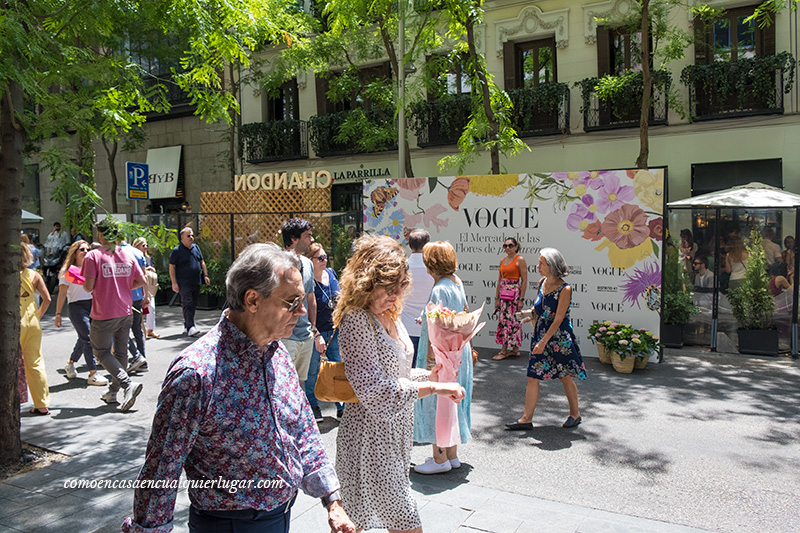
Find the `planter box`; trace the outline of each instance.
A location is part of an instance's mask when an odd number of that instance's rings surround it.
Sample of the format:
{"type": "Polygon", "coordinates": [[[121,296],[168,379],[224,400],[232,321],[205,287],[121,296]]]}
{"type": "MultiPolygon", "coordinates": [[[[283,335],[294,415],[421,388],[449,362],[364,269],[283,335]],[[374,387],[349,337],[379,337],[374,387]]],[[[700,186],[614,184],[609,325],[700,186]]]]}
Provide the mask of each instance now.
{"type": "Polygon", "coordinates": [[[661,324],[661,341],[665,347],[672,348],[682,348],[683,346],[682,331],[683,325],[661,324]]]}
{"type": "Polygon", "coordinates": [[[219,308],[219,297],[215,294],[200,293],[198,298],[197,309],[202,310],[213,310],[219,308]]]}
{"type": "Polygon", "coordinates": [[[174,293],[171,288],[165,290],[159,289],[155,297],[155,302],[157,306],[163,306],[168,305],[174,293]]]}
{"type": "Polygon", "coordinates": [[[763,330],[748,330],[738,329],[738,349],[741,354],[766,355],[776,356],[778,353],[778,348],[779,334],[777,329],[763,330]]]}

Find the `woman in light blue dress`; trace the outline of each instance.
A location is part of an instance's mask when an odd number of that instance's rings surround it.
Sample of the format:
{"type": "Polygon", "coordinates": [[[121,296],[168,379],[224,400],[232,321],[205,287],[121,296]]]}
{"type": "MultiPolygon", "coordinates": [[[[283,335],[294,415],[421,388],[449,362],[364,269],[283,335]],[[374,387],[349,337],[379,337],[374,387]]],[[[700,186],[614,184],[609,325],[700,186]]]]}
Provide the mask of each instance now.
{"type": "MultiPolygon", "coordinates": [[[[450,243],[440,241],[426,244],[423,250],[423,261],[429,273],[434,279],[434,284],[429,301],[458,312],[464,311],[467,303],[461,280],[453,274],[457,268],[457,260],[455,251],[450,243]]],[[[416,443],[432,443],[432,455],[423,464],[414,466],[416,472],[424,474],[442,473],[461,466],[457,453],[457,445],[442,449],[436,445],[436,419],[437,397],[431,396],[419,400],[415,403],[413,436],[416,443]]],[[[457,407],[460,441],[464,445],[471,437],[470,429],[471,425],[470,409],[473,379],[473,372],[471,348],[469,344],[464,347],[456,381],[465,389],[465,397],[457,407]]],[[[417,368],[426,368],[428,354],[433,360],[433,354],[429,342],[427,321],[423,314],[418,356],[416,362],[417,368]]]]}

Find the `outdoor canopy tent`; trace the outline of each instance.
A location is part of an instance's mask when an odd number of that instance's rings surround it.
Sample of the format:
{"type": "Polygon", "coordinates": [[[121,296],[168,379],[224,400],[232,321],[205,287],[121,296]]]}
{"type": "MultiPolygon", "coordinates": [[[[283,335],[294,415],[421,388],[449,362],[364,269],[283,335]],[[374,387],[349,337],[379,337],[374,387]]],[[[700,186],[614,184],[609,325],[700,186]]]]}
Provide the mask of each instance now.
{"type": "MultiPolygon", "coordinates": [[[[721,209],[795,209],[795,235],[800,237],[800,195],[784,191],[780,189],[757,182],[752,182],[748,184],[668,203],[668,210],[677,209],[715,209],[717,222],[721,219],[721,209]]],[[[793,355],[798,355],[798,291],[800,287],[799,283],[793,283],[792,323],[791,338],[791,351],[793,355]]],[[[711,349],[716,351],[717,343],[719,288],[715,282],[714,292],[711,340],[711,349]]],[[[714,230],[715,246],[714,277],[718,279],[720,267],[720,259],[719,238],[720,224],[715,224],[714,230]]],[[[800,254],[794,254],[794,272],[800,272],[800,254]]]]}

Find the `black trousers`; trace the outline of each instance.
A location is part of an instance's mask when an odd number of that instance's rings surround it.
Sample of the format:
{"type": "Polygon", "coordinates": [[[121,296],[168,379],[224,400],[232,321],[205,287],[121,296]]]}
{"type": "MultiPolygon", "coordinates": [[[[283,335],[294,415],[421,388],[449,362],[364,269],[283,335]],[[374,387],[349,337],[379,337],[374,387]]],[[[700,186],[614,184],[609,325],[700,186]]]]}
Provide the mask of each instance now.
{"type": "Polygon", "coordinates": [[[194,320],[195,313],[200,292],[200,285],[195,285],[193,286],[180,286],[179,289],[181,300],[185,329],[188,330],[195,325],[194,320]]]}

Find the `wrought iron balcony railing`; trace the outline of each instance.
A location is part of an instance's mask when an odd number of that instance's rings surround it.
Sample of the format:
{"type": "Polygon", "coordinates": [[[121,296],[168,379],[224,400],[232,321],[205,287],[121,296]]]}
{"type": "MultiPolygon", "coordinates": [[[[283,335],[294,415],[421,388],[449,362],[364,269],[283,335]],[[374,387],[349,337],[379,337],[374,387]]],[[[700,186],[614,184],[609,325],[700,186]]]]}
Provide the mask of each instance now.
{"type": "Polygon", "coordinates": [[[471,94],[462,94],[460,95],[448,95],[437,100],[417,102],[411,108],[409,126],[414,132],[417,137],[417,143],[421,148],[436,146],[456,144],[467,124],[471,113],[471,94]]]}
{"type": "Polygon", "coordinates": [[[312,116],[309,120],[309,139],[315,154],[319,157],[375,152],[397,149],[397,128],[394,120],[390,113],[385,113],[375,110],[354,109],[324,115],[312,116]],[[350,138],[342,141],[342,134],[350,138]]]}
{"type": "Polygon", "coordinates": [[[509,90],[508,94],[513,104],[512,125],[516,129],[518,137],[525,137],[569,133],[569,86],[565,83],[550,82],[537,85],[533,87],[509,90]]]}
{"type": "Polygon", "coordinates": [[[246,124],[241,126],[240,135],[240,150],[242,155],[247,162],[252,164],[264,162],[299,159],[304,159],[308,157],[308,141],[307,122],[299,120],[278,120],[267,122],[246,124]]]}
{"type": "MultiPolygon", "coordinates": [[[[581,87],[582,105],[581,110],[584,116],[584,132],[625,128],[638,127],[640,120],[643,91],[642,73],[626,74],[627,81],[620,85],[615,93],[605,99],[599,96],[596,88],[600,80],[599,78],[588,78],[575,83],[575,87],[581,87]]],[[[671,74],[667,70],[653,71],[653,80],[649,125],[662,125],[667,124],[668,112],[668,96],[671,79],[671,74]]]]}
{"type": "Polygon", "coordinates": [[[681,82],[689,88],[689,109],[691,119],[696,121],[769,114],[780,114],[784,112],[783,96],[791,90],[796,62],[789,52],[782,52],[778,55],[756,58],[746,58],[735,61],[717,61],[707,65],[690,65],[684,68],[681,75],[681,82]]]}

